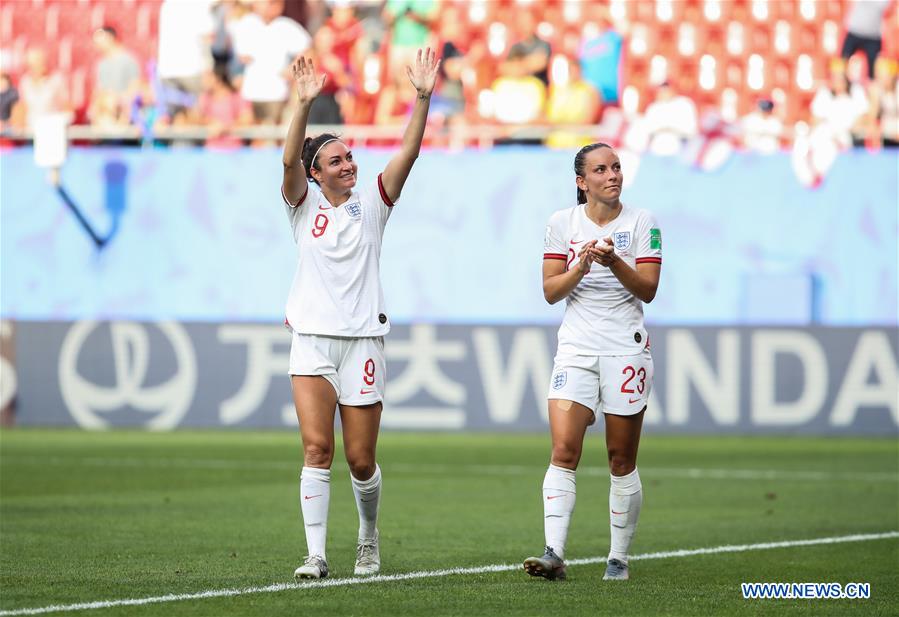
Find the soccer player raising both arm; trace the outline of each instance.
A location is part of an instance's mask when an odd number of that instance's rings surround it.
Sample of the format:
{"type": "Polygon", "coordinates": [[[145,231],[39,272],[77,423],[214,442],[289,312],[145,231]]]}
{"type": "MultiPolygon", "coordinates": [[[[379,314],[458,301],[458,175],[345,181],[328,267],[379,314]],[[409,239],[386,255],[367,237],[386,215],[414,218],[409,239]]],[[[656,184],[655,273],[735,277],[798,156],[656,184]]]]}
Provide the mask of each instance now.
{"type": "Polygon", "coordinates": [[[379,270],[382,236],[388,219],[419,152],[439,63],[431,49],[420,51],[406,74],[419,94],[400,149],[375,181],[357,189],[358,167],[348,146],[336,135],[305,136],[309,109],[324,84],[325,76],[316,74],[312,61],[299,57],[291,67],[298,99],[284,147],[282,196],[297,248],[297,264],[286,307],[286,324],[292,333],[289,371],[305,458],[300,479],[300,501],[308,552],[303,564],[294,571],[296,580],[324,578],[328,575],[325,546],[334,444],[335,411],[339,409],[346,456],[360,521],[354,574],[371,575],[381,570],[377,523],[382,475],[375,458],[386,376],[382,337],[391,329],[383,298],[379,270]]]}
{"type": "Polygon", "coordinates": [[[611,544],[604,580],[628,580],[628,554],[642,503],[642,487],[636,464],[641,427],[653,380],[653,365],[641,306],[655,297],[661,270],[661,231],[649,212],[623,205],[620,199],[623,177],[619,157],[609,145],[597,143],[583,147],[576,155],[574,165],[578,202],[576,206],[555,212],[549,219],[544,242],[543,281],[544,296],[550,304],[566,299],[566,309],[558,335],[558,344],[548,395],[552,447],[551,460],[543,482],[545,554],[524,560],[526,573],[551,579],[565,578],[564,549],[576,494],[575,476],[587,427],[594,423],[597,411],[603,412],[611,483],[609,498],[611,544]]]}

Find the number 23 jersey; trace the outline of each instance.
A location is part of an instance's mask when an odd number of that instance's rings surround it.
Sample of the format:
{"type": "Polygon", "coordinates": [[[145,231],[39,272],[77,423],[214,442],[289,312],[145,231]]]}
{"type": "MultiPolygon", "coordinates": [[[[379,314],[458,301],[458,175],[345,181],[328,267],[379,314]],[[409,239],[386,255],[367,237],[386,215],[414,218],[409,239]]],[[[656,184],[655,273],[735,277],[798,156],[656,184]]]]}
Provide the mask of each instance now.
{"type": "MultiPolygon", "coordinates": [[[[609,268],[593,262],[590,270],[566,298],[566,309],[558,334],[558,353],[580,355],[631,355],[639,353],[647,345],[647,334],[644,326],[642,302],[622,285],[609,268]]],[[[549,218],[544,241],[544,259],[564,260],[566,271],[578,266],[578,253],[588,241],[597,240],[597,246],[602,245],[607,237],[611,238],[615,251],[624,262],[632,268],[641,263],[661,263],[662,251],[660,229],[654,218],[648,211],[623,205],[619,215],[605,226],[599,226],[586,216],[586,203],[556,212],[549,218]]]]}
{"type": "Polygon", "coordinates": [[[390,330],[381,285],[379,267],[383,233],[394,204],[385,193],[379,174],[376,183],[353,191],[347,201],[334,208],[324,196],[316,183],[308,182],[308,190],[296,206],[284,203],[297,246],[298,260],[286,307],[287,325],[297,333],[344,337],[375,337],[385,335],[390,330]]]}

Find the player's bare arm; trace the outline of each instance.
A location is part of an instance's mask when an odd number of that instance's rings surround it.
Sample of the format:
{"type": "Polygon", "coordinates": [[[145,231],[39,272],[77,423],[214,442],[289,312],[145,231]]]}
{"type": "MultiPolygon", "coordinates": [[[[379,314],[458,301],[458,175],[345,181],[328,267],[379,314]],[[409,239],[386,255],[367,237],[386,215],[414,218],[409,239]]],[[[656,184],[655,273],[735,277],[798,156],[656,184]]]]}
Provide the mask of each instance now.
{"type": "Polygon", "coordinates": [[[594,261],[593,254],[597,241],[593,240],[586,243],[579,252],[577,264],[568,271],[566,261],[558,259],[544,259],[543,266],[543,284],[544,296],[549,304],[554,304],[568,296],[590,270],[594,261]]]}
{"type": "Polygon", "coordinates": [[[625,288],[645,303],[650,303],[655,297],[660,278],[661,264],[653,263],[645,263],[637,264],[635,269],[630,266],[615,253],[611,238],[606,237],[603,242],[591,250],[592,260],[599,264],[608,267],[625,288]]]}
{"type": "Polygon", "coordinates": [[[435,86],[440,62],[436,57],[436,52],[428,48],[423,51],[419,49],[412,67],[406,66],[406,73],[418,93],[410,120],[405,130],[400,150],[389,162],[382,175],[382,185],[388,197],[394,202],[398,199],[406,180],[419,153],[425,128],[431,95],[435,86]]]}
{"type": "Polygon", "coordinates": [[[326,78],[324,74],[316,76],[312,60],[298,57],[291,66],[291,72],[298,97],[298,103],[293,113],[285,142],[283,156],[283,185],[284,195],[289,203],[294,204],[303,196],[307,189],[306,171],[302,162],[302,152],[309,112],[314,99],[320,93],[326,78]]]}

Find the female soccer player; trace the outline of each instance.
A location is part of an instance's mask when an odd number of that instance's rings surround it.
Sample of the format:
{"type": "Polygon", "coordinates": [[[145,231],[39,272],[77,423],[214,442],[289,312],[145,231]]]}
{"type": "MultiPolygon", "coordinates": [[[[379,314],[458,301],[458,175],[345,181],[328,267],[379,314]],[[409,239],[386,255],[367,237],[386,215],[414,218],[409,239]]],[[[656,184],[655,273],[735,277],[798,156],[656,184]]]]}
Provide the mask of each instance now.
{"type": "Polygon", "coordinates": [[[653,366],[641,303],[653,301],[661,271],[661,233],[653,217],[644,210],[624,206],[620,200],[623,178],[620,161],[612,147],[597,142],[579,150],[574,163],[579,205],[553,213],[548,222],[544,244],[543,279],[544,298],[551,304],[566,298],[566,310],[558,335],[558,345],[548,396],[552,448],[551,461],[543,482],[545,554],[524,561],[526,573],[551,579],[565,578],[564,552],[570,519],[575,505],[575,476],[587,427],[594,423],[597,410],[603,411],[611,481],[610,496],[611,545],[604,580],[628,579],[628,550],[635,531],[642,501],[642,489],[636,463],[642,421],[652,384],[653,366]]]}
{"type": "Polygon", "coordinates": [[[406,67],[406,73],[418,93],[400,149],[373,183],[357,190],[357,165],[348,146],[334,135],[305,138],[308,113],[326,78],[316,75],[312,62],[299,57],[292,67],[299,103],[293,114],[284,149],[282,194],[298,251],[298,263],[286,306],[286,323],[293,334],[289,370],[304,452],[304,464],[300,481],[300,501],[309,555],[295,573],[295,579],[316,579],[328,576],[325,547],[334,441],[335,408],[339,406],[345,450],[360,520],[355,575],[377,574],[380,564],[377,519],[382,476],[375,457],[385,380],[383,337],[390,330],[379,277],[379,260],[384,227],[420,151],[431,95],[440,63],[430,49],[419,51],[412,67],[406,67]]]}

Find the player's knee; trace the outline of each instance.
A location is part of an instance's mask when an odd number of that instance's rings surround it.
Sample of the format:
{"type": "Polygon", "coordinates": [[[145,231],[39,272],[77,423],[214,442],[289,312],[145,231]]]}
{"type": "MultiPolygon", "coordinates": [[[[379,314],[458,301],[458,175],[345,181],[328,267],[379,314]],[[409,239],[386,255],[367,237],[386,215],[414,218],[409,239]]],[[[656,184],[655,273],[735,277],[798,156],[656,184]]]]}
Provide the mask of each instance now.
{"type": "Polygon", "coordinates": [[[374,475],[376,467],[374,456],[370,455],[360,455],[350,456],[348,453],[347,460],[352,476],[358,480],[368,480],[374,475]]]}
{"type": "Polygon", "coordinates": [[[330,467],[333,457],[333,446],[324,443],[320,444],[304,444],[304,463],[306,466],[319,467],[330,467]]]}
{"type": "Polygon", "coordinates": [[[623,452],[617,451],[610,449],[609,452],[609,463],[610,473],[615,476],[623,476],[632,472],[636,467],[636,461],[630,456],[623,452]]]}
{"type": "Polygon", "coordinates": [[[552,451],[552,464],[569,469],[575,469],[579,461],[581,453],[580,447],[573,444],[554,444],[552,451]]]}
{"type": "Polygon", "coordinates": [[[346,450],[346,459],[352,476],[358,480],[367,480],[375,473],[375,455],[373,449],[366,447],[354,446],[345,444],[346,450]]]}

